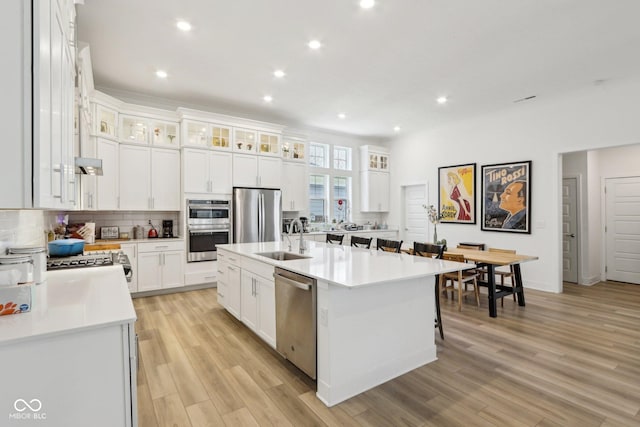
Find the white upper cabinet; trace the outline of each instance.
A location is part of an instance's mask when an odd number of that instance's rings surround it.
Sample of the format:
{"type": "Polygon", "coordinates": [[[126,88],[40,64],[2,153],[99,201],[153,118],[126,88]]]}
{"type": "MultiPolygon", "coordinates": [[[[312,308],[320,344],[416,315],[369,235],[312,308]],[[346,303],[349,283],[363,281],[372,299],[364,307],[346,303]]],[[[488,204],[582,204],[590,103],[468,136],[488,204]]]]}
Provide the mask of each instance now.
{"type": "Polygon", "coordinates": [[[233,186],[246,187],[280,188],[282,181],[282,162],[280,158],[259,156],[247,154],[236,154],[233,155],[233,186]]]}
{"type": "Polygon", "coordinates": [[[385,172],[389,172],[389,153],[387,148],[368,145],[360,147],[361,158],[360,165],[360,170],[372,170],[385,172]]]}
{"type": "Polygon", "coordinates": [[[120,141],[128,143],[150,144],[156,146],[163,146],[167,148],[180,148],[178,133],[179,127],[178,122],[173,122],[131,115],[126,115],[122,114],[120,117],[120,141]]]}
{"type": "Polygon", "coordinates": [[[114,141],[97,138],[97,146],[96,157],[102,160],[103,172],[103,176],[90,176],[96,181],[96,190],[95,194],[90,194],[88,209],[110,210],[114,210],[118,209],[118,199],[119,189],[118,185],[119,179],[119,144],[114,141]]]}
{"type": "Polygon", "coordinates": [[[97,103],[94,106],[94,129],[93,131],[94,135],[104,138],[114,139],[118,139],[118,113],[116,110],[97,103]]]}
{"type": "Polygon", "coordinates": [[[308,198],[308,172],[306,163],[284,161],[282,164],[282,207],[283,211],[296,211],[307,210],[309,201],[308,198]]]}
{"type": "Polygon", "coordinates": [[[306,162],[307,154],[307,145],[305,141],[285,137],[282,141],[281,147],[281,151],[283,160],[288,161],[306,162]]]}
{"type": "Polygon", "coordinates": [[[191,193],[216,194],[230,194],[232,191],[232,154],[218,151],[185,148],[183,149],[184,193],[191,193]]]}
{"type": "Polygon", "coordinates": [[[180,202],[180,152],[175,150],[155,148],[140,146],[121,144],[119,150],[119,210],[146,210],[179,211],[181,207],[180,202]]]}
{"type": "Polygon", "coordinates": [[[276,134],[269,133],[263,132],[259,132],[258,139],[259,137],[258,153],[262,155],[277,156],[281,156],[280,149],[280,136],[276,134]]]}
{"type": "Polygon", "coordinates": [[[182,126],[183,134],[182,145],[186,147],[209,148],[224,150],[231,150],[231,137],[232,131],[230,127],[216,124],[212,124],[204,122],[189,120],[182,120],[182,126]]]}
{"type": "Polygon", "coordinates": [[[257,153],[257,132],[253,130],[234,128],[234,137],[233,150],[237,152],[253,153],[257,153]]]}

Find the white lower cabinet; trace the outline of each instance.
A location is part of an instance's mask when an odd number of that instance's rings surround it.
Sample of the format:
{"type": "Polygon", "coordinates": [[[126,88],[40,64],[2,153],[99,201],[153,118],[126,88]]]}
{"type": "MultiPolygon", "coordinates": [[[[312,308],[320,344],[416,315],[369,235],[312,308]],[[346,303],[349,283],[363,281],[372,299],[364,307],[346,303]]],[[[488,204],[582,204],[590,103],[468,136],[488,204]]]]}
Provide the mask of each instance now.
{"type": "Polygon", "coordinates": [[[143,243],[138,244],[137,270],[138,274],[137,291],[142,292],[154,290],[184,286],[184,269],[185,257],[184,244],[181,242],[143,243]]]}
{"type": "Polygon", "coordinates": [[[239,319],[241,318],[241,269],[239,265],[239,258],[225,251],[218,250],[218,296],[218,301],[232,314],[239,319]]]}
{"type": "Polygon", "coordinates": [[[243,269],[241,276],[241,321],[244,323],[270,345],[275,348],[276,344],[275,303],[275,287],[273,278],[269,279],[243,269]]]}
{"type": "Polygon", "coordinates": [[[134,293],[138,291],[138,285],[137,252],[137,244],[120,244],[120,249],[126,254],[129,259],[130,264],[132,271],[132,275],[131,280],[127,282],[130,293],[134,293]]]}

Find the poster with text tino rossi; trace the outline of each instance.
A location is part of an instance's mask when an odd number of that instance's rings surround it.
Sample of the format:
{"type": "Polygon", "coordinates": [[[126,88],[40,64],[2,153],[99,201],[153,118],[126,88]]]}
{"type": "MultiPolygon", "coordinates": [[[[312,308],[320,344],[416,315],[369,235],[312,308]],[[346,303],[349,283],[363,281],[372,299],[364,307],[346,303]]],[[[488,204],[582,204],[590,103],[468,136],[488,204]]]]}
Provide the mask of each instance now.
{"type": "Polygon", "coordinates": [[[487,165],[482,166],[482,211],[481,229],[487,231],[496,231],[520,233],[530,233],[531,191],[531,161],[522,161],[522,162],[487,165]]]}

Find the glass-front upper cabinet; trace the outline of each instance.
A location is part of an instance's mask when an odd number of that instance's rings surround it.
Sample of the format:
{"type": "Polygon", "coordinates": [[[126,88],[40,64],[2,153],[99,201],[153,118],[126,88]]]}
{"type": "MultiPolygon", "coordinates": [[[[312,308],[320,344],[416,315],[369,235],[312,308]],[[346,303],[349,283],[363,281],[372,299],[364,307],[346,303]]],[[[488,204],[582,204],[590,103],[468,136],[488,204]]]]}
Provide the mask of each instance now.
{"type": "Polygon", "coordinates": [[[120,138],[121,142],[126,142],[148,144],[149,140],[148,136],[149,134],[149,127],[147,119],[134,116],[120,115],[120,138]]]}
{"type": "Polygon", "coordinates": [[[227,127],[215,125],[210,125],[211,135],[211,145],[213,148],[230,149],[231,147],[231,128],[227,127]]]}
{"type": "Polygon", "coordinates": [[[118,112],[115,110],[99,104],[95,104],[95,116],[96,120],[94,121],[95,125],[94,134],[98,136],[112,139],[116,139],[118,136],[117,132],[118,120],[118,112]]]}
{"type": "Polygon", "coordinates": [[[267,155],[280,156],[280,136],[276,134],[267,133],[259,132],[259,142],[258,150],[259,154],[267,155]]]}
{"type": "Polygon", "coordinates": [[[383,147],[365,145],[360,147],[361,155],[361,170],[373,170],[387,172],[389,171],[389,159],[390,157],[387,149],[383,147]]]}
{"type": "Polygon", "coordinates": [[[257,134],[255,131],[251,130],[235,128],[234,131],[234,144],[233,149],[234,151],[249,152],[254,153],[257,151],[256,144],[257,138],[257,134]]]}
{"type": "Polygon", "coordinates": [[[151,120],[150,125],[150,136],[152,144],[178,148],[180,146],[179,142],[179,127],[178,123],[155,120],[151,120]]]}
{"type": "Polygon", "coordinates": [[[202,148],[207,147],[208,135],[208,129],[209,125],[207,123],[183,120],[182,124],[183,134],[183,145],[193,146],[202,148]]]}
{"type": "Polygon", "coordinates": [[[282,144],[282,158],[285,160],[306,161],[306,142],[298,140],[284,138],[282,144]]]}

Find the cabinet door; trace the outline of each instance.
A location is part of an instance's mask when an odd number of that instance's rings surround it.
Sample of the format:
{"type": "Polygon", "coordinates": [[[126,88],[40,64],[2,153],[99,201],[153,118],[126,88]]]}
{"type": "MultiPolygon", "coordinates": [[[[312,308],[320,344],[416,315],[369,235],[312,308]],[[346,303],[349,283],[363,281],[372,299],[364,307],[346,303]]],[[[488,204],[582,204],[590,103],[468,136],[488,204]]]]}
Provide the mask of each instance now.
{"type": "Polygon", "coordinates": [[[152,210],[171,211],[180,211],[180,204],[180,152],[176,150],[166,149],[155,149],[154,147],[151,151],[151,206],[152,210]]]}
{"type": "Polygon", "coordinates": [[[259,140],[258,153],[262,155],[280,156],[280,135],[274,134],[259,132],[259,140]]]}
{"type": "Polygon", "coordinates": [[[117,135],[117,125],[118,115],[116,111],[96,103],[95,112],[95,134],[102,137],[116,139],[117,135]]]}
{"type": "Polygon", "coordinates": [[[258,156],[258,186],[266,188],[281,188],[282,184],[282,162],[281,158],[265,157],[258,156]]]}
{"type": "Polygon", "coordinates": [[[275,287],[273,280],[268,280],[259,276],[255,276],[258,301],[258,317],[257,321],[258,327],[257,333],[262,338],[275,349],[276,343],[276,320],[275,287]]]}
{"type": "Polygon", "coordinates": [[[218,254],[217,267],[216,276],[217,274],[217,302],[227,309],[227,303],[225,297],[227,293],[228,287],[228,263],[220,257],[220,254],[218,254]]]}
{"type": "Polygon", "coordinates": [[[149,210],[151,206],[150,193],[151,195],[150,174],[150,159],[151,153],[148,147],[124,145],[120,143],[119,150],[119,209],[126,210],[149,210]]]}
{"type": "Polygon", "coordinates": [[[209,125],[207,123],[199,122],[194,122],[186,120],[182,122],[183,137],[182,139],[183,145],[188,145],[192,146],[205,147],[207,146],[208,136],[208,129],[209,125]]]}
{"type": "Polygon", "coordinates": [[[253,187],[258,186],[258,159],[256,155],[237,154],[233,154],[233,186],[244,187],[253,187]]]}
{"type": "Polygon", "coordinates": [[[225,296],[226,309],[237,318],[240,319],[241,311],[241,272],[238,266],[229,264],[227,267],[227,288],[225,296]]]}
{"type": "Polygon", "coordinates": [[[161,252],[150,252],[146,253],[142,253],[138,253],[138,261],[137,265],[138,277],[138,291],[140,292],[158,289],[162,287],[161,252]]]}
{"type": "Polygon", "coordinates": [[[161,253],[162,267],[162,288],[168,288],[184,286],[184,273],[185,251],[167,251],[161,253]]]}
{"type": "Polygon", "coordinates": [[[211,193],[225,193],[230,194],[232,191],[232,153],[226,153],[213,151],[209,155],[209,188],[211,193]]]}
{"type": "Polygon", "coordinates": [[[389,191],[390,187],[389,180],[389,174],[384,172],[371,172],[372,178],[371,185],[372,183],[372,191],[375,196],[373,210],[384,212],[389,211],[389,191]]]}
{"type": "Polygon", "coordinates": [[[282,167],[282,207],[284,211],[296,211],[305,210],[308,205],[308,199],[307,168],[304,163],[283,162],[282,167]]]}
{"type": "Polygon", "coordinates": [[[120,138],[121,142],[148,144],[149,142],[149,124],[147,118],[138,117],[134,116],[120,115],[120,138]]]}
{"type": "Polygon", "coordinates": [[[92,208],[102,210],[114,210],[118,209],[119,182],[119,171],[118,167],[119,159],[119,146],[116,142],[98,138],[96,144],[96,152],[97,158],[102,159],[103,169],[103,175],[95,178],[96,184],[96,201],[94,202],[90,196],[89,202],[92,208]]]}
{"type": "Polygon", "coordinates": [[[256,290],[257,286],[256,277],[252,273],[242,270],[241,275],[241,321],[251,329],[257,332],[257,306],[258,308],[256,290]]]}
{"type": "Polygon", "coordinates": [[[137,273],[138,275],[137,266],[137,244],[121,244],[121,250],[126,254],[129,259],[131,265],[132,273],[132,277],[128,284],[129,291],[133,293],[138,291],[138,286],[137,284],[138,280],[137,273]]]}
{"type": "Polygon", "coordinates": [[[209,192],[210,185],[209,174],[209,155],[208,151],[202,150],[184,148],[183,150],[184,170],[184,192],[189,193],[205,193],[209,192]]]}

